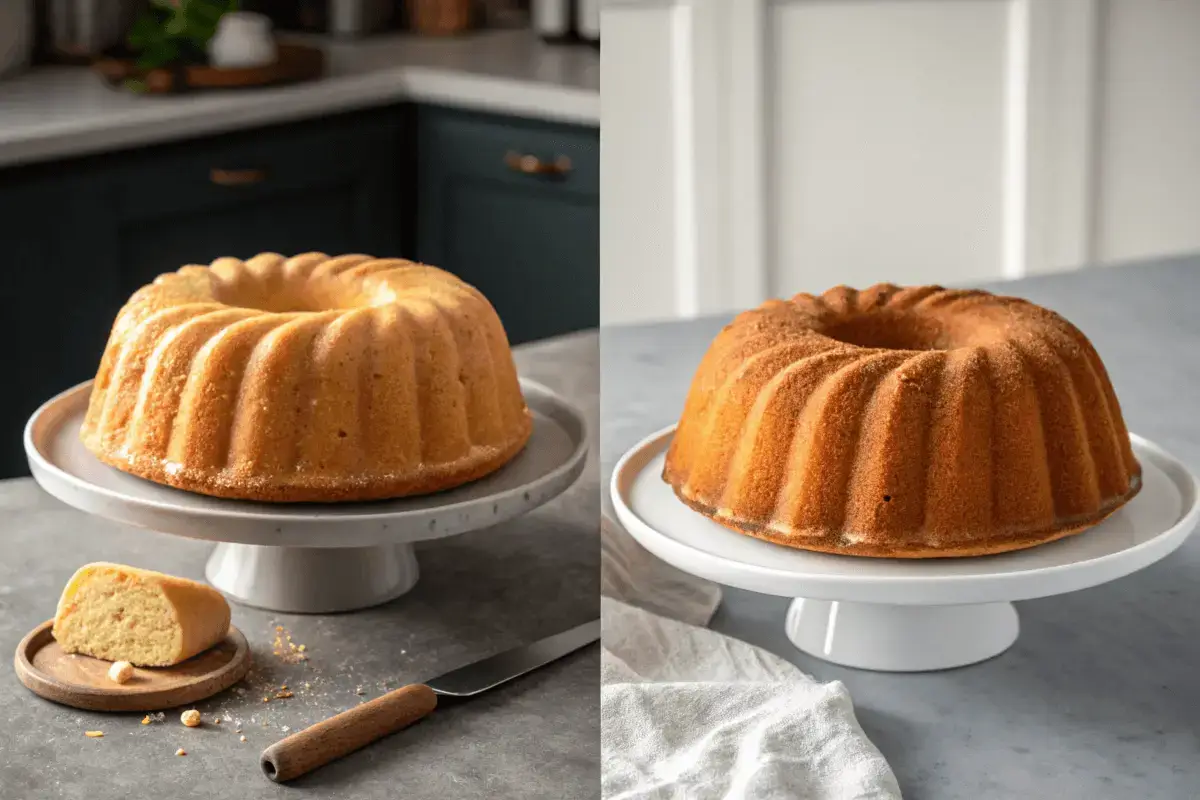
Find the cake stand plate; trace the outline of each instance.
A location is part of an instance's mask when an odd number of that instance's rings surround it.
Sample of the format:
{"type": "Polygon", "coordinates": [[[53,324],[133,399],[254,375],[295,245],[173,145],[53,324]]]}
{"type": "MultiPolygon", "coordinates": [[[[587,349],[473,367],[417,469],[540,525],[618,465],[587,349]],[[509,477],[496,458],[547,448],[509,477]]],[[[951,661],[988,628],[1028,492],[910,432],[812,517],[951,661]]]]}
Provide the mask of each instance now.
{"type": "Polygon", "coordinates": [[[410,590],[418,579],[418,566],[412,543],[455,535],[503,522],[532,510],[564,492],[583,472],[587,451],[587,425],[580,412],[544,386],[522,379],[521,387],[534,419],[533,432],[524,450],[497,472],[455,489],[420,497],[347,504],[269,504],[213,498],[151,483],[102,464],[83,447],[78,435],[90,394],[90,382],[75,387],[46,402],[30,419],[25,430],[25,447],[33,476],[46,491],[69,505],[105,518],[162,533],[219,542],[205,569],[211,584],[238,602],[270,610],[306,613],[346,611],[384,603],[410,590]]]}
{"type": "Polygon", "coordinates": [[[1103,522],[1084,533],[1025,550],[983,557],[912,560],[842,556],[792,549],[730,531],[687,507],[661,478],[665,456],[674,427],[647,437],[623,456],[612,475],[611,494],[619,520],[637,541],[659,558],[690,574],[750,591],[794,598],[785,621],[788,638],[803,652],[834,663],[871,670],[909,672],[946,669],[978,662],[1002,653],[1017,639],[1019,624],[1013,601],[1056,595],[1095,586],[1143,569],[1177,549],[1200,521],[1200,486],[1184,465],[1155,444],[1131,434],[1134,451],[1143,468],[1143,487],[1137,496],[1103,522]]]}

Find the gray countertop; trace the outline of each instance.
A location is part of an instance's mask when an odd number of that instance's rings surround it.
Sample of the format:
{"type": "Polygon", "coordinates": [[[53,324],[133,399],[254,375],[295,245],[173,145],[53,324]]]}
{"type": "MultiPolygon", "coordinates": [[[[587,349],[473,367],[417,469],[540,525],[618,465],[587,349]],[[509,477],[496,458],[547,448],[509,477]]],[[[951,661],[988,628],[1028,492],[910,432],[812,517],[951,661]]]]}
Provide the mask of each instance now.
{"type": "MultiPolygon", "coordinates": [[[[1185,800],[1200,794],[1200,534],[1168,558],[1139,573],[1083,592],[1017,603],[1022,630],[1015,647],[991,661],[951,671],[913,675],[876,673],[835,666],[799,653],[787,640],[782,629],[788,600],[729,588],[713,627],[781,655],[821,680],[843,680],[852,694],[862,726],[892,764],[907,799],[1011,800],[1015,798],[1185,800]]],[[[1196,409],[1200,390],[1200,258],[1187,258],[1028,279],[985,287],[1025,297],[1056,310],[1077,324],[1097,346],[1115,384],[1129,428],[1160,444],[1197,470],[1200,465],[1200,423],[1196,409]]],[[[727,318],[605,329],[602,333],[602,466],[604,486],[619,455],[648,433],[675,422],[696,363],[727,318]]]]}
{"type": "MultiPolygon", "coordinates": [[[[318,616],[275,614],[234,605],[233,620],[251,642],[255,666],[243,685],[196,705],[207,724],[195,730],[182,727],[177,709],[162,723],[140,725],[141,714],[100,714],[58,706],[30,694],[10,671],[0,687],[0,800],[43,798],[227,797],[404,798],[595,798],[599,794],[599,649],[596,645],[466,704],[441,709],[426,721],[284,787],[270,783],[258,769],[259,752],[285,735],[386,691],[597,617],[598,605],[598,338],[594,331],[517,348],[520,373],[546,384],[577,404],[590,420],[593,442],[583,478],[560,498],[522,519],[418,547],[422,575],[414,591],[384,606],[355,613],[318,616]],[[304,664],[287,664],[271,653],[276,624],[285,627],[311,658],[304,664]],[[263,704],[262,696],[286,683],[296,696],[263,704]],[[103,730],[103,739],[85,738],[84,730],[103,730]],[[217,713],[231,718],[217,726],[210,722],[217,713]],[[239,719],[246,743],[235,732],[239,719]]],[[[0,481],[4,541],[0,566],[0,643],[9,654],[28,630],[53,615],[58,594],[74,569],[88,561],[111,560],[201,579],[210,544],[135,530],[84,515],[47,496],[31,479],[0,481]]]]}
{"type": "Polygon", "coordinates": [[[327,57],[326,75],[320,80],[284,87],[199,93],[185,96],[147,97],[110,89],[86,67],[46,67],[0,82],[0,166],[75,156],[302,119],[407,100],[423,101],[526,117],[598,126],[600,110],[598,53],[588,46],[546,46],[529,30],[497,30],[450,38],[424,38],[411,35],[385,35],[350,41],[331,41],[316,37],[299,37],[324,47],[327,57]]]}

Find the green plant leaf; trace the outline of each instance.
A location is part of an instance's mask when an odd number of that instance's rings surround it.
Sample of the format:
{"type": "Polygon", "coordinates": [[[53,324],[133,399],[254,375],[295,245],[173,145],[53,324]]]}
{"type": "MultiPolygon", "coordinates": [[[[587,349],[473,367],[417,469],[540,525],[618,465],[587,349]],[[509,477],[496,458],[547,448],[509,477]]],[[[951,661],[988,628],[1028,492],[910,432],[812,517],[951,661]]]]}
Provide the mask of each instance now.
{"type": "Polygon", "coordinates": [[[137,60],[137,65],[140,69],[147,70],[168,66],[179,58],[179,47],[175,42],[169,39],[162,39],[148,45],[137,60]]]}
{"type": "Polygon", "coordinates": [[[167,22],[164,27],[165,32],[172,37],[179,37],[188,33],[189,20],[182,14],[176,13],[167,22]]]}
{"type": "Polygon", "coordinates": [[[140,54],[138,65],[148,69],[167,65],[185,56],[192,59],[202,58],[208,43],[215,34],[220,18],[226,13],[239,7],[239,0],[178,0],[178,4],[168,0],[153,0],[152,7],[136,20],[126,38],[130,48],[140,54]]]}
{"type": "Polygon", "coordinates": [[[127,43],[132,49],[139,50],[150,42],[161,36],[161,28],[158,21],[153,14],[148,12],[138,17],[131,26],[126,38],[127,43]]]}

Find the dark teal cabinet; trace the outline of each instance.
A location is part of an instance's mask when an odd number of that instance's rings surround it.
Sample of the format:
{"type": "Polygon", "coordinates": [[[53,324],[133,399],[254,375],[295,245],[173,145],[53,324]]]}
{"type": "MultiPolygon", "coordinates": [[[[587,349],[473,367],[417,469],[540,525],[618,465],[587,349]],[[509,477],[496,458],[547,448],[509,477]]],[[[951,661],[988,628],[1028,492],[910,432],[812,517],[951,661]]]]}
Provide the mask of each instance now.
{"type": "Polygon", "coordinates": [[[22,441],[24,423],[40,404],[62,390],[93,376],[112,322],[111,312],[115,297],[112,265],[97,260],[89,244],[95,239],[94,206],[99,200],[94,187],[68,179],[45,180],[41,175],[25,173],[18,177],[0,174],[0,242],[5,250],[0,276],[0,341],[4,341],[5,388],[0,393],[0,478],[27,473],[22,441]]]}
{"type": "Polygon", "coordinates": [[[514,344],[599,325],[599,150],[597,129],[512,119],[426,106],[417,110],[418,150],[417,256],[423,261],[441,266],[480,288],[496,308],[514,344]]]}
{"type": "Polygon", "coordinates": [[[206,264],[221,256],[249,257],[265,250],[290,255],[314,250],[334,254],[359,252],[392,257],[412,248],[405,231],[406,210],[401,155],[412,150],[411,133],[402,108],[244,133],[161,148],[149,154],[137,154],[107,173],[110,215],[105,249],[120,274],[122,289],[131,290],[186,263],[206,264]]]}

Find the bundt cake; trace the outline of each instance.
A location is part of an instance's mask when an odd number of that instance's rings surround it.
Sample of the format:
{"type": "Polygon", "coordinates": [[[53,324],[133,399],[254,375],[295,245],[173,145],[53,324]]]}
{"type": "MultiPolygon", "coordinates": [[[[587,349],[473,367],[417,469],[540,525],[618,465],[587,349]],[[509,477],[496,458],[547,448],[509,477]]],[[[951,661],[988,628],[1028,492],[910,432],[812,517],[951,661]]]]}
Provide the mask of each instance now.
{"type": "Polygon", "coordinates": [[[1028,547],[1077,533],[1097,523],[1138,493],[1142,479],[1116,397],[1102,362],[1086,337],[1061,316],[1027,301],[979,291],[881,284],[862,291],[839,286],[819,296],[804,294],[742,313],[717,336],[698,368],[665,461],[664,478],[683,502],[728,528],[787,546],[848,555],[914,558],[982,555],[1028,547]]]}
{"type": "Polygon", "coordinates": [[[498,469],[522,449],[533,430],[504,330],[493,308],[480,292],[443,270],[402,260],[310,253],[289,258],[264,253],[244,262],[231,257],[165,274],[135,293],[118,315],[94,383],[81,435],[84,446],[105,463],[151,481],[207,495],[274,502],[327,502],[378,499],[433,492],[463,484],[498,469]]]}

